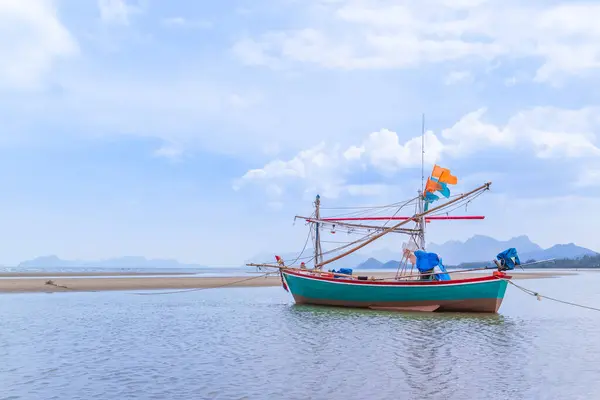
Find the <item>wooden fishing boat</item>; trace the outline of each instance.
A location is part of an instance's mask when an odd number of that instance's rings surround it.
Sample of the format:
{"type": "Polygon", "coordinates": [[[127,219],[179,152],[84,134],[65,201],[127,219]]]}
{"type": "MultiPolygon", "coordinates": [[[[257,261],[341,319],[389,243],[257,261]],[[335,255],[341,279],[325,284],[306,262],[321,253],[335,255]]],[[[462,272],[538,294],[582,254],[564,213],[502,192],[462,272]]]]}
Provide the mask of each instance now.
{"type": "Polygon", "coordinates": [[[283,269],[282,274],[286,286],[297,304],[306,304],[338,306],[401,311],[443,311],[496,313],[500,307],[506,291],[508,275],[502,276],[497,275],[445,281],[410,281],[406,280],[388,281],[372,281],[347,278],[336,278],[315,273],[283,269]]]}
{"type": "MultiPolygon", "coordinates": [[[[263,268],[275,268],[280,275],[283,288],[291,293],[296,303],[301,304],[353,307],[385,310],[408,311],[443,311],[496,313],[501,306],[510,276],[503,271],[511,270],[521,264],[515,248],[508,249],[496,255],[494,272],[489,275],[462,278],[459,273],[490,268],[486,267],[464,270],[447,271],[438,254],[425,251],[425,225],[431,221],[442,220],[484,219],[484,216],[449,216],[447,209],[465,204],[489,189],[490,181],[471,191],[451,198],[448,185],[456,184],[457,180],[448,170],[435,165],[431,174],[416,197],[408,201],[386,206],[397,210],[392,217],[366,216],[362,209],[359,216],[339,216],[323,218],[320,214],[320,198],[317,194],[314,213],[309,217],[295,216],[306,221],[311,227],[307,241],[312,236],[314,240],[314,254],[303,258],[303,251],[289,266],[280,256],[275,256],[277,263],[251,263],[247,265],[263,268]],[[356,251],[390,233],[409,235],[409,241],[403,244],[402,259],[393,278],[380,278],[354,274],[352,268],[324,270],[324,266],[341,260],[356,251]],[[332,250],[323,251],[320,239],[328,226],[334,235],[337,229],[346,229],[348,233],[364,234],[360,238],[332,250]],[[415,214],[408,217],[397,216],[398,212],[410,205],[415,205],[415,214]],[[429,208],[440,198],[437,193],[448,199],[444,204],[429,208]],[[304,261],[298,266],[293,264],[308,257],[313,264],[310,269],[304,261]],[[415,228],[403,227],[414,222],[415,228]],[[324,255],[331,255],[325,260],[324,255]]],[[[375,207],[379,213],[382,207],[375,207]]]]}

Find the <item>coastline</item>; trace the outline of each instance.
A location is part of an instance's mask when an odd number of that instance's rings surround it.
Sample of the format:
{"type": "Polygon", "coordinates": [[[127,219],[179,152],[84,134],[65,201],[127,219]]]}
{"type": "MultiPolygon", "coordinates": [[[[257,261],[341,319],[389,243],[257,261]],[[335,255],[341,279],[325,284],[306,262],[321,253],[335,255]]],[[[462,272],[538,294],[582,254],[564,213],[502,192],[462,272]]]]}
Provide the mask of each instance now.
{"type": "MultiPolygon", "coordinates": [[[[148,290],[217,288],[222,287],[266,287],[281,286],[280,276],[270,276],[266,277],[258,274],[254,276],[200,277],[185,276],[181,277],[134,277],[139,273],[122,273],[124,274],[87,272],[85,273],[63,273],[59,274],[38,273],[2,273],[0,280],[0,293],[72,292],[103,291],[148,290]],[[57,276],[59,279],[51,279],[52,285],[46,283],[49,279],[40,277],[57,276]],[[93,277],[110,276],[124,276],[98,279],[93,277]],[[69,279],[60,279],[60,277],[64,277],[69,279]]],[[[519,272],[512,275],[515,280],[550,278],[578,274],[574,272],[562,272],[541,271],[537,272],[519,272]]],[[[380,272],[356,271],[356,274],[372,276],[379,278],[390,278],[395,276],[395,272],[380,272]]],[[[471,273],[462,273],[460,278],[469,278],[481,276],[481,274],[471,273]]],[[[154,275],[162,275],[158,273],[154,275]]]]}

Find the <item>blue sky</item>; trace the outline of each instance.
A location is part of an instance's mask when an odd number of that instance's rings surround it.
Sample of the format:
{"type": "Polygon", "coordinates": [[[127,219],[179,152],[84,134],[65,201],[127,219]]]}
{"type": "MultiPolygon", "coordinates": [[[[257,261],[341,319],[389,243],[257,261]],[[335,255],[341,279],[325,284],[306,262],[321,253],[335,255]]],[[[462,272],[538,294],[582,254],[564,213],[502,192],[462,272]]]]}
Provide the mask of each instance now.
{"type": "MultiPolygon", "coordinates": [[[[0,26],[4,26],[0,49],[0,175],[1,263],[11,264],[40,255],[55,254],[63,258],[97,259],[126,255],[176,258],[182,261],[236,266],[256,253],[297,251],[304,245],[304,225],[292,226],[293,215],[310,212],[313,195],[320,192],[326,205],[384,204],[411,197],[420,185],[420,147],[421,113],[426,113],[427,169],[436,162],[451,169],[460,178],[456,193],[492,180],[492,191],[469,206],[468,213],[486,214],[486,221],[442,223],[429,227],[428,238],[436,243],[483,233],[502,239],[525,234],[543,246],[571,242],[600,250],[594,228],[600,221],[595,211],[600,204],[600,92],[596,90],[600,69],[600,2],[460,0],[389,1],[385,0],[258,0],[248,1],[70,0],[0,0],[0,26]]],[[[400,243],[388,240],[376,246],[400,247],[400,243]]]]}

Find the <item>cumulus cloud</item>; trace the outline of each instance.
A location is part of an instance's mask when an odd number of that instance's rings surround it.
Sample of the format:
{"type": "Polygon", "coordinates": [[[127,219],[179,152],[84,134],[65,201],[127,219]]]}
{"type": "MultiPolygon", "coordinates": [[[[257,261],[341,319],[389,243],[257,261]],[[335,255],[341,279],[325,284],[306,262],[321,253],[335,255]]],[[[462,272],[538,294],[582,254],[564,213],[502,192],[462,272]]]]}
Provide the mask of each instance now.
{"type": "Polygon", "coordinates": [[[284,62],[294,62],[315,64],[326,68],[347,69],[374,69],[415,67],[423,64],[463,60],[492,60],[500,58],[530,58],[542,61],[534,78],[538,81],[550,81],[562,75],[577,75],[600,67],[600,52],[598,46],[600,27],[595,17],[600,14],[600,4],[593,2],[572,2],[562,1],[520,2],[513,0],[467,0],[463,1],[427,0],[416,2],[402,2],[387,0],[313,0],[309,2],[313,10],[305,28],[270,31],[254,38],[246,38],[234,46],[235,53],[247,64],[274,66],[284,62]]]}
{"type": "Polygon", "coordinates": [[[503,127],[483,121],[485,107],[464,116],[453,126],[442,131],[441,135],[446,141],[444,151],[451,155],[458,157],[468,155],[475,151],[485,148],[505,148],[509,149],[524,148],[530,149],[534,155],[540,158],[549,158],[560,157],[573,158],[591,156],[600,156],[600,148],[596,145],[600,124],[599,109],[590,107],[577,110],[565,110],[552,107],[538,107],[513,115],[503,127]]]}
{"type": "Polygon", "coordinates": [[[29,88],[37,86],[58,60],[76,54],[78,50],[77,43],[71,34],[58,18],[54,2],[49,0],[30,1],[16,0],[1,0],[0,5],[0,26],[2,26],[3,37],[0,41],[0,86],[6,86],[22,88],[29,88]]]}
{"type": "Polygon", "coordinates": [[[238,190],[248,183],[259,183],[266,187],[270,194],[276,194],[269,188],[274,182],[283,185],[288,185],[294,181],[299,182],[304,182],[308,188],[319,190],[326,196],[337,197],[344,182],[340,161],[343,157],[338,146],[329,149],[324,142],[309,149],[301,151],[295,156],[286,161],[278,159],[270,162],[261,168],[249,170],[239,179],[234,182],[234,189],[238,190]]]}
{"type": "Polygon", "coordinates": [[[422,139],[426,144],[425,161],[429,163],[435,162],[440,156],[443,146],[435,134],[431,132],[426,132],[423,139],[420,137],[415,137],[401,144],[397,133],[390,131],[386,129],[382,129],[369,135],[360,148],[372,166],[382,171],[394,172],[403,168],[420,165],[422,157],[422,139]]]}
{"type": "Polygon", "coordinates": [[[141,12],[141,8],[139,6],[129,3],[125,0],[98,0],[98,5],[102,22],[125,25],[129,25],[131,15],[141,12]]]}
{"type": "Polygon", "coordinates": [[[330,148],[324,143],[303,151],[286,161],[278,159],[267,163],[261,168],[250,170],[235,183],[236,190],[249,183],[266,186],[276,182],[279,186],[302,186],[311,190],[317,190],[330,197],[336,197],[343,193],[355,196],[372,195],[385,189],[385,182],[378,182],[357,186],[347,180],[359,166],[365,166],[374,172],[389,176],[408,168],[421,166],[421,140],[425,141],[424,162],[429,165],[453,159],[466,158],[482,150],[499,150],[507,152],[523,151],[540,159],[578,159],[584,162],[592,162],[600,157],[600,149],[597,144],[600,139],[600,110],[593,108],[585,108],[578,110],[565,110],[548,107],[538,107],[513,115],[503,126],[484,121],[486,108],[480,109],[465,115],[449,128],[442,130],[439,136],[429,130],[423,137],[418,136],[402,142],[397,133],[386,129],[370,133],[360,144],[343,147],[338,145],[330,148]]]}

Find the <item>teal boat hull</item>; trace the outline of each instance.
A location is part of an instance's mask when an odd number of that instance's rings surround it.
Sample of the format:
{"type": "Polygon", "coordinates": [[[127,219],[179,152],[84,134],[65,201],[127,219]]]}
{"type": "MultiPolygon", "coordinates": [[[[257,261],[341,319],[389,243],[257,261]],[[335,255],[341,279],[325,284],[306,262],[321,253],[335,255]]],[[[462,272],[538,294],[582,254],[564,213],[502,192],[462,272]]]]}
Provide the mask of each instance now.
{"type": "Polygon", "coordinates": [[[499,277],[494,275],[467,279],[444,281],[373,281],[319,276],[308,272],[290,271],[283,270],[281,275],[285,286],[292,295],[297,304],[307,304],[364,308],[405,311],[441,311],[497,313],[502,303],[510,276],[499,277]]]}

